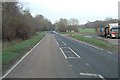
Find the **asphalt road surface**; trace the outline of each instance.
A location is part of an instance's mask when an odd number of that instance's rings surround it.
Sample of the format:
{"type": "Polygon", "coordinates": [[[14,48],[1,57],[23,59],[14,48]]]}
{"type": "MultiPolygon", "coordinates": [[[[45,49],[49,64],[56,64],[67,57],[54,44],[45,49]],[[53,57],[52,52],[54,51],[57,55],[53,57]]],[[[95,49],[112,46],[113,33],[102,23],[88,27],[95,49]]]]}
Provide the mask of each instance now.
{"type": "Polygon", "coordinates": [[[91,46],[82,42],[63,36],[62,36],[59,34],[48,34],[40,44],[26,57],[25,58],[20,64],[16,66],[16,68],[11,71],[6,77],[7,78],[97,78],[105,80],[104,78],[118,78],[118,58],[117,54],[112,53],[107,51],[106,50],[97,48],[98,47],[91,46]]]}

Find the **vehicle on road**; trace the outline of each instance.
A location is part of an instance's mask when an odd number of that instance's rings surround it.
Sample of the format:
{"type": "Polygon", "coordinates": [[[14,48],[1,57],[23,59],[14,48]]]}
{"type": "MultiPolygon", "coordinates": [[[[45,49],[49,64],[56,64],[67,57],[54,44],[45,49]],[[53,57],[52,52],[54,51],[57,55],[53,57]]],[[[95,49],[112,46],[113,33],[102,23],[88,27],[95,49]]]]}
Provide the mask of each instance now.
{"type": "Polygon", "coordinates": [[[116,38],[120,38],[120,26],[119,28],[118,23],[111,23],[109,24],[97,29],[98,33],[98,35],[105,37],[116,38]]]}
{"type": "Polygon", "coordinates": [[[56,34],[56,32],[52,30],[49,32],[52,34],[56,34]]]}

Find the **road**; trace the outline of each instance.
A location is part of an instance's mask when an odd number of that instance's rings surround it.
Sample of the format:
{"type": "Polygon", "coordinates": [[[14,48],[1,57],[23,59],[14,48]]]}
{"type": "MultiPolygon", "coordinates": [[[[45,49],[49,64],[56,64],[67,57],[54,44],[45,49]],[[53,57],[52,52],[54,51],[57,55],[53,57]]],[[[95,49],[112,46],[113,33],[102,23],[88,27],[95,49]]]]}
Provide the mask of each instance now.
{"type": "Polygon", "coordinates": [[[96,78],[100,79],[105,80],[104,78],[117,78],[118,76],[118,59],[117,54],[111,53],[103,49],[100,49],[93,46],[91,46],[82,42],[63,36],[59,34],[48,34],[40,44],[20,63],[16,67],[16,68],[11,71],[6,77],[7,78],[96,78]]]}

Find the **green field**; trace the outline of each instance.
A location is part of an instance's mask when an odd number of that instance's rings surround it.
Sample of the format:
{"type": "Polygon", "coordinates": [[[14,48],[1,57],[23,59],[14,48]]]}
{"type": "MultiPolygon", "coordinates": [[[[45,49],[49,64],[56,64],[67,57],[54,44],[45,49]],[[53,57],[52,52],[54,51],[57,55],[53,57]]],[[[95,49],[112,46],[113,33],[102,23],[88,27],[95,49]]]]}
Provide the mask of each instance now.
{"type": "Polygon", "coordinates": [[[79,33],[86,34],[96,34],[96,30],[94,29],[79,29],[79,33]]]}
{"type": "Polygon", "coordinates": [[[83,41],[96,46],[109,50],[116,50],[116,47],[113,46],[107,43],[100,40],[99,40],[92,38],[85,37],[81,35],[67,35],[70,37],[83,41]]]}
{"type": "Polygon", "coordinates": [[[79,29],[79,32],[59,32],[57,33],[64,34],[97,34],[95,29],[79,29]]]}
{"type": "Polygon", "coordinates": [[[1,47],[3,47],[2,54],[2,58],[3,68],[6,64],[7,65],[19,58],[20,56],[25,55],[23,54],[30,50],[33,46],[45,36],[46,35],[44,34],[48,32],[41,32],[39,35],[35,36],[34,37],[24,41],[20,42],[17,44],[10,46],[6,47],[8,46],[4,46],[8,44],[4,43],[3,42],[3,46],[1,47]]]}
{"type": "Polygon", "coordinates": [[[57,33],[64,34],[70,34],[70,32],[59,32],[57,33]]]}

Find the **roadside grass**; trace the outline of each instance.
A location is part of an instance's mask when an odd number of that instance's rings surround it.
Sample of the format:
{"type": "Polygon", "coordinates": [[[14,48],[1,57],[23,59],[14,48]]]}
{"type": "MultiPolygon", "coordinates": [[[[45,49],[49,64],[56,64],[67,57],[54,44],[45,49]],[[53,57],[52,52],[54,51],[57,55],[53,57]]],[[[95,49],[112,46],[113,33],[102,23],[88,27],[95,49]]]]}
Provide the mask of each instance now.
{"type": "MultiPolygon", "coordinates": [[[[3,44],[2,48],[3,46],[2,51],[2,62],[4,68],[6,64],[7,65],[11,64],[11,62],[15,61],[17,59],[24,54],[25,54],[25,52],[29,51],[34,45],[42,39],[42,38],[46,35],[44,34],[48,32],[40,32],[40,34],[29,39],[18,43],[17,45],[17,43],[14,45],[8,46],[8,47],[5,45],[9,45],[7,43],[3,43],[3,44]]],[[[9,44],[10,45],[10,42],[9,44]]]]}
{"type": "Polygon", "coordinates": [[[58,33],[63,34],[70,34],[70,32],[61,32],[57,31],[58,33]]]}
{"type": "Polygon", "coordinates": [[[82,35],[68,35],[68,36],[76,39],[79,40],[83,41],[88,43],[102,48],[110,51],[113,50],[111,51],[116,50],[118,49],[112,45],[109,44],[100,40],[94,39],[96,38],[91,38],[85,37],[82,35]]]}
{"type": "Polygon", "coordinates": [[[63,34],[97,34],[96,30],[94,29],[82,29],[80,28],[78,32],[61,32],[57,31],[58,33],[63,34]]]}
{"type": "Polygon", "coordinates": [[[94,29],[79,29],[79,33],[84,34],[97,34],[96,30],[94,29]]]}

